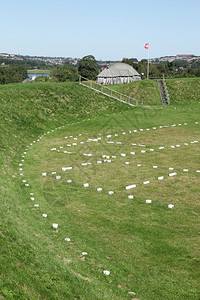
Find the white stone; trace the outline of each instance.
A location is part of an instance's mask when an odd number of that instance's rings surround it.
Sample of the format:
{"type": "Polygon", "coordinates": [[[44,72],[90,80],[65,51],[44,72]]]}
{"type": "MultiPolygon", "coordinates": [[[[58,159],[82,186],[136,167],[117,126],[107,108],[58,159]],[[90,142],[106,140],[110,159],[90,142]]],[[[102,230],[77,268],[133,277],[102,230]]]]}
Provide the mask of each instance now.
{"type": "Polygon", "coordinates": [[[174,173],[170,173],[169,176],[171,177],[177,175],[177,173],[175,171],[174,173]]]}
{"type": "Polygon", "coordinates": [[[142,166],[140,165],[142,164],[137,164],[138,167],[142,166]]]}
{"type": "Polygon", "coordinates": [[[109,191],[108,194],[110,194],[110,195],[114,194],[114,191],[109,191]]]}
{"type": "Polygon", "coordinates": [[[173,167],[169,167],[169,170],[174,170],[174,168],[173,167]]]}
{"type": "Polygon", "coordinates": [[[173,208],[175,206],[173,204],[169,204],[168,207],[169,208],[173,208]]]}
{"type": "Polygon", "coordinates": [[[158,167],[155,165],[152,167],[155,169],[158,167]]]}
{"type": "Polygon", "coordinates": [[[84,183],[83,186],[86,187],[84,188],[89,187],[89,183],[84,183]]]}
{"type": "Polygon", "coordinates": [[[26,184],[24,185],[28,187],[29,185],[30,184],[26,184]]]}
{"type": "Polygon", "coordinates": [[[88,255],[88,253],[86,252],[82,252],[83,257],[84,256],[88,255]]]}
{"type": "Polygon", "coordinates": [[[155,149],[150,149],[151,152],[155,151],[153,150],[155,149]]]}
{"type": "Polygon", "coordinates": [[[200,173],[200,170],[196,170],[197,173],[200,173]]]}
{"type": "Polygon", "coordinates": [[[39,204],[35,204],[34,207],[39,207],[39,204]]]}
{"type": "Polygon", "coordinates": [[[72,181],[73,180],[69,179],[68,178],[67,183],[71,183],[72,181]]]}
{"type": "Polygon", "coordinates": [[[56,180],[60,180],[61,178],[61,176],[57,175],[56,178],[56,180]]]}
{"type": "Polygon", "coordinates": [[[130,152],[131,155],[135,155],[135,152],[130,152]]]}
{"type": "Polygon", "coordinates": [[[124,157],[127,155],[125,153],[121,153],[121,156],[124,157]]]}
{"type": "Polygon", "coordinates": [[[98,189],[97,187],[97,191],[102,191],[102,188],[99,187],[98,189]]]}
{"type": "Polygon", "coordinates": [[[97,164],[101,164],[103,162],[101,161],[97,161],[97,164]]]}
{"type": "Polygon", "coordinates": [[[146,151],[145,150],[141,150],[141,153],[145,153],[146,151]]]}
{"type": "Polygon", "coordinates": [[[131,164],[129,162],[125,162],[126,166],[127,165],[131,164]]]}
{"type": "Polygon", "coordinates": [[[136,187],[136,184],[131,184],[133,185],[126,186],[126,190],[128,190],[136,187]]]}
{"type": "Polygon", "coordinates": [[[44,177],[48,174],[45,172],[43,172],[42,175],[44,177]]]}
{"type": "Polygon", "coordinates": [[[130,199],[133,199],[135,197],[132,195],[128,195],[129,200],[130,199]]]}
{"type": "Polygon", "coordinates": [[[184,172],[188,172],[188,169],[183,169],[184,172]]]}
{"type": "Polygon", "coordinates": [[[147,198],[146,203],[152,203],[152,200],[148,199],[147,198]]]}
{"type": "Polygon", "coordinates": [[[33,201],[36,199],[33,197],[29,198],[33,201]]]}
{"type": "Polygon", "coordinates": [[[110,276],[110,271],[106,270],[105,271],[104,269],[103,274],[108,276],[109,274],[110,276]]]}
{"type": "Polygon", "coordinates": [[[164,178],[164,176],[160,176],[159,178],[158,176],[158,180],[163,180],[164,178]]]}
{"type": "Polygon", "coordinates": [[[42,214],[42,217],[46,218],[47,216],[47,214],[42,214]]]}
{"type": "Polygon", "coordinates": [[[65,241],[70,242],[72,240],[69,238],[65,238],[65,241]]]}
{"type": "Polygon", "coordinates": [[[144,181],[143,184],[149,184],[151,182],[149,181],[144,181]]]}
{"type": "Polygon", "coordinates": [[[131,291],[127,293],[130,295],[136,295],[136,293],[131,291]]]}
{"type": "Polygon", "coordinates": [[[54,171],[50,174],[55,175],[57,173],[54,171]]]}
{"type": "Polygon", "coordinates": [[[57,223],[53,223],[52,226],[55,230],[56,229],[58,228],[58,224],[57,223]]]}

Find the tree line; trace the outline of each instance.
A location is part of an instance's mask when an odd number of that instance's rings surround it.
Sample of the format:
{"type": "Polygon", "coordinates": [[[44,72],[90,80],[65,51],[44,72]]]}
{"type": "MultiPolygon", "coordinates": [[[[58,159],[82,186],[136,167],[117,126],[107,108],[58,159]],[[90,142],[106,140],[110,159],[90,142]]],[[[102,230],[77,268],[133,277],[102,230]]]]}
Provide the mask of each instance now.
{"type": "MultiPolygon", "coordinates": [[[[44,81],[62,82],[71,81],[78,81],[80,75],[91,80],[95,80],[100,71],[100,68],[94,56],[89,55],[83,57],[79,62],[78,66],[72,66],[68,64],[65,64],[61,66],[54,66],[50,71],[50,79],[44,76],[36,78],[36,81],[44,81]]],[[[178,61],[150,64],[150,68],[149,75],[150,78],[158,78],[163,76],[168,77],[193,77],[197,76],[200,77],[200,61],[197,60],[189,64],[187,61],[176,60],[178,61]]],[[[12,65],[6,65],[0,66],[0,84],[17,83],[21,82],[28,77],[27,71],[27,67],[31,68],[29,67],[35,62],[28,61],[24,65],[22,61],[17,61],[17,65],[12,61],[12,65]]],[[[122,62],[126,63],[130,65],[141,75],[144,80],[146,78],[147,66],[147,60],[144,59],[140,61],[134,58],[123,58],[122,62]]],[[[38,61],[38,67],[46,69],[46,67],[42,62],[41,65],[38,61]]]]}
{"type": "MultiPolygon", "coordinates": [[[[149,77],[152,78],[156,78],[163,77],[163,73],[165,77],[172,77],[170,78],[179,77],[200,77],[200,62],[199,60],[195,60],[191,62],[190,63],[184,60],[176,60],[172,62],[164,62],[150,63],[149,73],[149,77]]],[[[127,58],[123,58],[122,62],[126,63],[132,66],[140,74],[144,73],[143,77],[144,79],[146,78],[147,70],[147,65],[148,61],[145,59],[138,61],[134,58],[129,59],[127,58]]]]}

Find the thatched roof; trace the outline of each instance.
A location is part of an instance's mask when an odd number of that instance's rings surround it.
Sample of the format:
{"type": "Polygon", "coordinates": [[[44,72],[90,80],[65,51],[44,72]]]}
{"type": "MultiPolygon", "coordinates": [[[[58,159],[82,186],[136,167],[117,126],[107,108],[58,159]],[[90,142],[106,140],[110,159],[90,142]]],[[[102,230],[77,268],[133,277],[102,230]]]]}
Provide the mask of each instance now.
{"type": "Polygon", "coordinates": [[[110,65],[100,73],[97,77],[110,77],[125,77],[140,76],[140,75],[133,67],[128,64],[124,63],[115,63],[110,65]]]}

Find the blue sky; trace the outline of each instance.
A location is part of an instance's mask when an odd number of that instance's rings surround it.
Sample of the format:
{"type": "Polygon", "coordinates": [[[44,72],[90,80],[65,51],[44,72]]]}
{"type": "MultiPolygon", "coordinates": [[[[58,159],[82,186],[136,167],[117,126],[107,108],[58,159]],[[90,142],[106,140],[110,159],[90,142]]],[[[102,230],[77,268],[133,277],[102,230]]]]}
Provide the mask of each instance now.
{"type": "Polygon", "coordinates": [[[200,55],[200,40],[199,36],[200,22],[200,0],[171,0],[165,1],[151,0],[123,0],[125,1],[113,0],[72,0],[35,0],[31,1],[27,0],[0,0],[0,53],[5,52],[26,55],[77,57],[82,57],[89,54],[94,55],[96,59],[109,60],[120,60],[124,57],[136,57],[139,59],[147,57],[147,50],[143,49],[146,42],[150,42],[150,57],[158,57],[167,55],[186,54],[193,54],[200,55]]]}

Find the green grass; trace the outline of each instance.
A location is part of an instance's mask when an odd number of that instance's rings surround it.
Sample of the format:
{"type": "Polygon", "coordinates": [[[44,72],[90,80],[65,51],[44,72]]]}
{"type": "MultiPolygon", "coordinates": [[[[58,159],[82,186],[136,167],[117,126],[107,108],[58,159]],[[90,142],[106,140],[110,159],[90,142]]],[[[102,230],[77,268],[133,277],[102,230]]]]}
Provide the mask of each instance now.
{"type": "Polygon", "coordinates": [[[76,84],[34,84],[28,85],[13,85],[0,87],[1,111],[0,126],[2,171],[0,175],[1,185],[1,212],[0,231],[1,255],[0,294],[2,299],[185,299],[199,299],[199,251],[200,247],[198,238],[199,218],[199,174],[195,170],[200,169],[199,160],[199,143],[191,144],[190,141],[199,140],[199,125],[194,122],[199,120],[199,103],[181,105],[160,108],[160,106],[133,109],[76,84]],[[187,125],[133,133],[133,129],[150,128],[161,125],[183,124],[185,121],[187,125]],[[95,164],[103,154],[116,156],[111,163],[95,164]],[[111,141],[121,141],[123,144],[106,144],[108,134],[112,135],[111,141]],[[134,183],[138,184],[136,189],[126,191],[125,186],[134,183]],[[177,175],[169,178],[169,167],[174,167],[177,175]],[[142,154],[143,147],[131,145],[132,143],[145,144],[147,152],[142,154]],[[85,142],[90,138],[102,137],[98,142],[85,142]],[[73,170],[62,172],[61,167],[73,166],[73,170]],[[51,226],[54,222],[59,224],[58,230],[53,230],[51,226]],[[169,203],[176,205],[172,211],[166,207],[169,203]],[[25,177],[30,186],[26,188],[22,181],[25,177]],[[62,176],[60,180],[56,180],[53,171],[62,176]],[[103,269],[111,272],[109,276],[102,275],[103,269]],[[172,149],[168,146],[180,144],[180,148],[172,149]],[[80,163],[88,161],[93,165],[83,166],[80,163]],[[82,188],[85,181],[90,184],[89,188],[82,188]],[[165,176],[164,181],[158,181],[157,176],[165,176]],[[145,180],[151,180],[150,185],[142,185],[145,180]],[[146,204],[144,199],[152,199],[152,204],[146,204]],[[93,157],[86,157],[82,153],[92,153],[93,157]],[[30,192],[34,193],[35,201],[31,201],[30,192]],[[63,240],[67,237],[71,238],[70,244],[63,240]],[[103,187],[102,192],[97,192],[96,187],[103,187]],[[135,199],[128,199],[128,194],[133,194],[135,199]],[[48,213],[48,218],[42,218],[42,213],[48,213]],[[109,190],[115,191],[115,195],[108,195],[109,190]],[[38,137],[43,137],[39,142],[33,143],[38,137]],[[19,170],[19,163],[23,164],[23,171],[19,170]],[[183,168],[189,168],[188,174],[183,172],[183,168]],[[80,254],[84,251],[89,254],[84,257],[80,254]],[[131,291],[136,292],[135,296],[127,294],[131,291]],[[164,146],[164,150],[158,150],[158,146],[164,146]],[[61,151],[70,151],[75,153],[67,154],[61,151]],[[158,165],[158,169],[153,169],[151,165],[158,165]],[[60,152],[49,150],[56,147],[60,152]],[[40,204],[39,208],[33,208],[36,203],[40,204]],[[125,159],[119,154],[127,153],[125,159]],[[47,176],[43,177],[41,172],[47,172],[47,176]],[[130,155],[130,151],[135,151],[136,155],[130,155]],[[73,183],[67,183],[66,179],[71,179],[73,183]],[[19,176],[20,172],[24,172],[24,177],[19,176]],[[189,146],[184,146],[183,142],[188,142],[189,146]],[[66,144],[78,143],[70,147],[66,144]],[[125,161],[129,161],[131,165],[125,165],[125,161]],[[154,152],[147,151],[154,147],[154,152]]]}
{"type": "Polygon", "coordinates": [[[27,70],[28,74],[48,74],[52,71],[51,70],[39,69],[33,69],[31,70],[27,70]]]}
{"type": "Polygon", "coordinates": [[[157,80],[143,80],[139,81],[136,81],[128,84],[120,85],[113,85],[112,88],[113,89],[124,94],[134,98],[138,99],[140,103],[142,103],[146,105],[160,105],[161,103],[157,80]]]}
{"type": "Polygon", "coordinates": [[[166,82],[170,98],[171,103],[187,104],[189,103],[194,104],[200,102],[200,78],[190,78],[186,79],[167,79],[166,82]]]}

